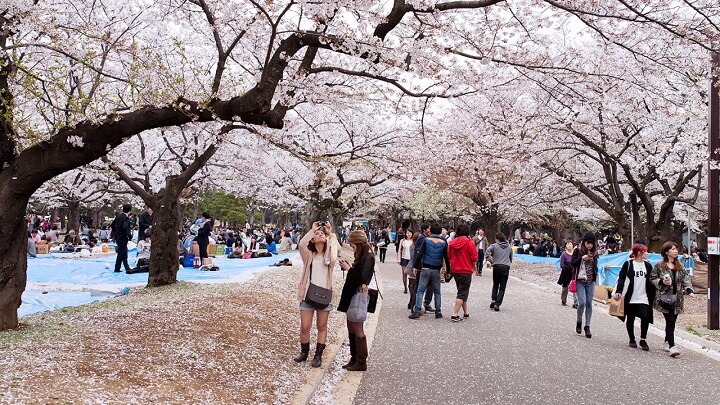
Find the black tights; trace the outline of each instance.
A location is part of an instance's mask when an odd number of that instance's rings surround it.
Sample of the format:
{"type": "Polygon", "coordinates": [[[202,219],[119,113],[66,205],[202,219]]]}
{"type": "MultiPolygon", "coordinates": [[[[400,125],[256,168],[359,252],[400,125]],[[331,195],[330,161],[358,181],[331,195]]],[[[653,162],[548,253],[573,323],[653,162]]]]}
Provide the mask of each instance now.
{"type": "Polygon", "coordinates": [[[663,313],[665,320],[666,325],[665,330],[666,335],[665,340],[669,345],[671,347],[675,346],[674,335],[674,331],[676,322],[678,315],[674,313],[663,313]]]}
{"type": "Polygon", "coordinates": [[[364,331],[364,322],[355,322],[347,321],[347,326],[349,334],[352,334],[358,337],[363,337],[365,336],[364,331]]]}

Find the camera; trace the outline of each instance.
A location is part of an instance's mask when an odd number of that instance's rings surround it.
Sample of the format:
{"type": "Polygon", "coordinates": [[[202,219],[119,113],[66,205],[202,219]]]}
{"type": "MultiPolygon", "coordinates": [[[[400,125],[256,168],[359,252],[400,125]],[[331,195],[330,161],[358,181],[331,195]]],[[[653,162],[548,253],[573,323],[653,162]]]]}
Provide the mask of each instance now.
{"type": "Polygon", "coordinates": [[[321,221],[319,224],[320,227],[324,227],[328,224],[324,221],[321,221]]]}

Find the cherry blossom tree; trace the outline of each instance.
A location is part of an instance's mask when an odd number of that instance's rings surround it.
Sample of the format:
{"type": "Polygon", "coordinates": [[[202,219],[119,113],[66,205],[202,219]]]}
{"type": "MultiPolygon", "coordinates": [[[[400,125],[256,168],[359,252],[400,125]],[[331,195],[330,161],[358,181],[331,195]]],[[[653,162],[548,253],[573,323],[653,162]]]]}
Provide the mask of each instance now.
{"type": "MultiPolygon", "coordinates": [[[[513,59],[512,63],[530,67],[537,59],[541,45],[562,22],[557,17],[568,4],[525,0],[511,4],[497,0],[463,1],[394,1],[390,4],[339,1],[210,2],[206,0],[105,3],[62,0],[48,3],[25,0],[11,0],[0,7],[0,199],[0,256],[7,258],[0,266],[0,331],[17,326],[17,310],[25,283],[25,240],[16,236],[22,229],[22,214],[32,194],[51,178],[90,163],[137,134],[160,128],[185,126],[194,122],[240,123],[275,129],[283,128],[288,112],[303,105],[333,104],[343,77],[378,82],[404,96],[398,102],[421,114],[423,123],[436,98],[472,95],[491,88],[492,73],[487,64],[491,59],[513,59]],[[470,51],[491,50],[490,57],[470,51]],[[535,21],[534,31],[527,29],[529,21],[535,21]]],[[[712,24],[706,23],[692,35],[695,46],[710,46],[712,24]]],[[[623,21],[627,41],[614,41],[626,46],[641,29],[631,29],[631,21],[623,21]]],[[[596,2],[571,2],[572,7],[593,14],[596,2]]],[[[670,59],[647,58],[648,62],[669,64],[670,59]]],[[[646,55],[658,48],[647,50],[640,44],[636,53],[646,55]]],[[[713,8],[707,7],[708,22],[714,22],[713,8]]],[[[679,14],[691,27],[695,17],[679,14]]],[[[349,171],[344,177],[356,180],[349,171]]],[[[358,90],[348,88],[347,95],[358,90]]]]}

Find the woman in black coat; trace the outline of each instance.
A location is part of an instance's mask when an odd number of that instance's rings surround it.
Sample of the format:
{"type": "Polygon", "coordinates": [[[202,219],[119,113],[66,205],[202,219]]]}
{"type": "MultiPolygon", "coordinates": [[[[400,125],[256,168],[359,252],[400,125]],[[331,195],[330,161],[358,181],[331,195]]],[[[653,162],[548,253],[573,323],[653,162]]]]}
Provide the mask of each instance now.
{"type": "MultiPolygon", "coordinates": [[[[354,251],[354,261],[352,266],[346,260],[340,259],[340,267],[348,272],[338,306],[338,311],[347,312],[352,298],[356,293],[361,292],[367,293],[369,284],[374,274],[375,258],[364,232],[359,230],[351,231],[348,240],[354,251]]],[[[366,361],[368,353],[366,337],[364,333],[364,322],[352,322],[347,319],[347,325],[349,336],[351,358],[349,362],[342,367],[350,371],[363,371],[367,369],[366,361]]]]}
{"type": "Polygon", "coordinates": [[[212,230],[213,222],[208,212],[203,212],[202,215],[203,221],[201,226],[197,233],[195,240],[199,246],[199,251],[201,259],[205,259],[209,257],[208,256],[207,248],[209,244],[209,236],[212,230]]]}
{"type": "Polygon", "coordinates": [[[619,301],[624,290],[627,276],[628,284],[624,299],[624,314],[620,319],[625,321],[629,339],[629,347],[637,348],[634,331],[634,322],[636,317],[641,319],[641,333],[639,345],[645,351],[649,351],[649,347],[646,342],[647,333],[650,323],[653,323],[653,313],[651,305],[656,295],[656,289],[650,280],[652,267],[647,260],[648,250],[647,246],[640,244],[635,244],[632,249],[631,257],[632,259],[623,264],[619,275],[617,289],[614,298],[619,301]]]}

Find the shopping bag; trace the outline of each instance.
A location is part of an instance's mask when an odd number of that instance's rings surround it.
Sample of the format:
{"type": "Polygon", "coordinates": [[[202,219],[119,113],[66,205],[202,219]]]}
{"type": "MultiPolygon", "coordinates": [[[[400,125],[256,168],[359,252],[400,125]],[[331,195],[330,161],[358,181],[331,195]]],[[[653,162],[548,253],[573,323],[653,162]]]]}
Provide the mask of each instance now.
{"type": "Polygon", "coordinates": [[[617,300],[614,298],[610,300],[609,305],[609,312],[608,310],[609,315],[617,317],[623,317],[624,315],[624,300],[621,296],[621,298],[617,300]]]}
{"type": "Polygon", "coordinates": [[[347,320],[351,322],[364,322],[367,318],[368,298],[368,294],[363,292],[358,292],[353,295],[349,307],[346,313],[347,320]]]}

